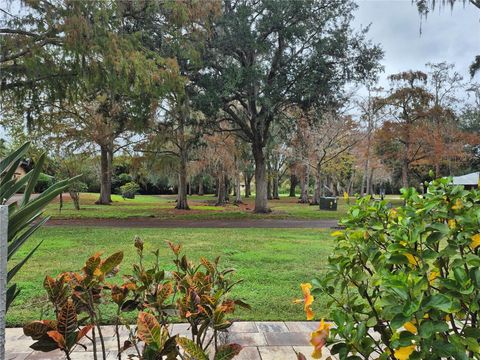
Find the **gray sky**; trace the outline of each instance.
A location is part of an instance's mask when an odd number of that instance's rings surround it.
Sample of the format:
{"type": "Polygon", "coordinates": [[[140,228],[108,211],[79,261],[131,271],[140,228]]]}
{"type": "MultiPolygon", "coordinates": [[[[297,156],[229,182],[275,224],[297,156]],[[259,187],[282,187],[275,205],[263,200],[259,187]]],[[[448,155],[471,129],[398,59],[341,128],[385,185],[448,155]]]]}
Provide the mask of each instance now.
{"type": "MultiPolygon", "coordinates": [[[[432,11],[426,19],[420,20],[416,6],[412,4],[411,0],[358,0],[359,8],[356,14],[355,24],[357,27],[371,25],[368,37],[376,43],[380,43],[385,53],[383,63],[386,72],[381,76],[381,85],[388,88],[387,76],[393,73],[408,70],[425,70],[426,62],[440,62],[445,61],[455,64],[457,70],[465,79],[469,79],[468,68],[476,55],[480,55],[480,10],[467,2],[464,7],[461,1],[452,10],[448,7],[432,11]],[[420,23],[422,28],[422,34],[420,34],[420,23]]],[[[476,74],[474,81],[480,82],[480,74],[476,74]]]]}

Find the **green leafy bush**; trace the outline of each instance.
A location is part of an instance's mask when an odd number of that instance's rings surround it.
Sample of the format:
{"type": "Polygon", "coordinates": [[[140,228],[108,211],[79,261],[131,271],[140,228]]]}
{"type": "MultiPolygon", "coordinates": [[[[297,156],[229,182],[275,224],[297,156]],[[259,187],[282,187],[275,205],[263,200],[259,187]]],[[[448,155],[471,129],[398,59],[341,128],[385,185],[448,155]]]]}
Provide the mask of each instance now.
{"type": "Polygon", "coordinates": [[[44,173],[40,173],[34,190],[36,193],[40,193],[46,190],[51,186],[54,184],[54,178],[51,176],[44,173]]]}
{"type": "Polygon", "coordinates": [[[132,181],[133,182],[129,182],[124,185],[120,187],[121,194],[123,198],[130,199],[136,198],[135,197],[135,195],[139,193],[140,187],[138,184],[132,181]]]}
{"type": "Polygon", "coordinates": [[[392,210],[386,201],[376,202],[367,197],[359,200],[341,222],[347,229],[332,234],[338,239],[334,255],[328,259],[328,270],[325,275],[312,281],[312,294],[318,297],[328,297],[334,325],[328,342],[330,353],[339,355],[340,359],[480,359],[480,330],[479,326],[480,292],[480,205],[480,191],[474,190],[468,191],[459,186],[453,186],[446,178],[432,182],[424,196],[420,196],[414,189],[403,190],[402,196],[406,205],[392,210]]]}

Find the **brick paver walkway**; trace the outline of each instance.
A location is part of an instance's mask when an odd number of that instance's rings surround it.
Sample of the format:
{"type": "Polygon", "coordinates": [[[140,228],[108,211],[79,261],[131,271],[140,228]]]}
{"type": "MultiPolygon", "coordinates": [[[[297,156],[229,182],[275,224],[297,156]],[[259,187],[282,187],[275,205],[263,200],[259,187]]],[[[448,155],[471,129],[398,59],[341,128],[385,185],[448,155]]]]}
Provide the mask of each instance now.
{"type": "MultiPolygon", "coordinates": [[[[313,349],[309,342],[310,332],[318,326],[318,322],[260,322],[237,322],[233,324],[226,336],[228,342],[238,343],[244,347],[239,355],[234,359],[241,360],[296,360],[295,351],[304,353],[308,360],[313,349]]],[[[6,332],[7,336],[6,343],[7,360],[55,360],[64,358],[60,352],[45,353],[33,351],[28,347],[34,342],[29,338],[25,336],[21,328],[9,328],[6,332]]],[[[109,360],[117,359],[116,343],[112,327],[105,327],[104,331],[109,360]]],[[[87,352],[82,347],[77,347],[72,355],[72,360],[88,360],[93,359],[90,345],[87,352]]],[[[175,334],[186,335],[188,324],[173,324],[170,333],[175,334]]],[[[328,349],[323,350],[323,360],[329,356],[328,349]]],[[[127,358],[123,355],[122,359],[127,358]]]]}

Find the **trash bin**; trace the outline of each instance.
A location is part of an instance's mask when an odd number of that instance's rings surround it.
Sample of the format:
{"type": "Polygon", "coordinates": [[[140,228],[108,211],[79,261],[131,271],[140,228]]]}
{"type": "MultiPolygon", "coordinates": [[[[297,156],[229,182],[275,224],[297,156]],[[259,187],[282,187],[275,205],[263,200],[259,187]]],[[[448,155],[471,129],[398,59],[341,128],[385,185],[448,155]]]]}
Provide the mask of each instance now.
{"type": "Polygon", "coordinates": [[[320,197],[320,210],[325,210],[336,211],[337,209],[337,198],[335,197],[320,197]]]}

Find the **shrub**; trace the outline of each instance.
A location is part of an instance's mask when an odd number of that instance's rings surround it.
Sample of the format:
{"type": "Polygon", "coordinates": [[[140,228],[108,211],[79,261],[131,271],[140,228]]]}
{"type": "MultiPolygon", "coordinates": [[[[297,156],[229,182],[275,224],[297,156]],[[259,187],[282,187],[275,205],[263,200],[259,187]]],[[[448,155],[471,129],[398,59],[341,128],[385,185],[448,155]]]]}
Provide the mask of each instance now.
{"type": "MultiPolygon", "coordinates": [[[[121,192],[120,189],[122,186],[128,183],[133,181],[132,177],[130,174],[121,172],[123,173],[116,173],[112,174],[112,191],[117,192],[121,192]]],[[[120,170],[122,169],[118,169],[116,170],[120,170]]]]}
{"type": "Polygon", "coordinates": [[[186,256],[181,254],[181,246],[168,243],[173,253],[175,270],[169,272],[160,266],[158,249],[154,253],[154,261],[150,266],[146,264],[144,253],[144,244],[140,238],[135,238],[135,246],[140,262],[133,265],[132,274],[124,276],[124,283],[111,283],[107,280],[118,274],[118,268],[123,258],[123,252],[116,253],[103,260],[98,253],[88,259],[80,273],[68,272],[58,275],[55,279],[47,276],[44,282],[44,287],[57,316],[57,321],[35,321],[23,327],[25,334],[38,341],[31,347],[41,351],[63,350],[68,360],[81,338],[91,330],[90,338],[95,359],[97,358],[97,346],[101,347],[102,358],[106,359],[107,355],[101,325],[103,305],[110,302],[116,305],[115,334],[119,354],[134,350],[129,356],[147,360],[167,358],[174,359],[182,353],[183,358],[208,359],[207,347],[213,355],[215,360],[230,360],[240,352],[241,348],[238,344],[220,344],[219,335],[231,326],[231,322],[225,316],[234,312],[236,306],[249,307],[244,302],[230,298],[229,292],[238,282],[232,281],[232,269],[218,270],[219,258],[212,262],[202,257],[199,265],[188,260],[186,256]],[[190,323],[191,336],[188,338],[170,334],[168,326],[174,317],[190,323]],[[72,310],[71,304],[75,304],[67,326],[61,325],[60,334],[64,334],[66,326],[70,331],[61,339],[53,330],[58,328],[62,322],[64,309],[67,305],[72,310]],[[124,319],[122,314],[137,311],[137,327],[131,327],[124,319]],[[119,327],[123,323],[130,331],[129,337],[122,344],[120,340],[119,327]],[[85,326],[81,327],[77,318],[82,318],[85,326]]]}
{"type": "Polygon", "coordinates": [[[124,185],[120,187],[121,194],[124,199],[134,199],[136,194],[138,194],[140,187],[137,183],[133,182],[129,182],[124,185]]]}
{"type": "MultiPolygon", "coordinates": [[[[433,181],[423,198],[413,189],[403,190],[402,195],[406,205],[392,210],[385,201],[375,202],[368,197],[359,200],[341,222],[347,229],[333,233],[337,240],[337,246],[328,261],[328,271],[323,277],[312,281],[312,295],[330,298],[328,305],[335,325],[327,342],[331,353],[339,355],[340,359],[480,359],[479,337],[480,281],[479,233],[480,209],[480,192],[476,190],[466,191],[463,187],[451,185],[447,179],[433,181]]],[[[321,347],[325,342],[315,342],[313,333],[312,342],[321,347]]],[[[328,328],[322,335],[328,335],[328,328]]]]}
{"type": "Polygon", "coordinates": [[[40,173],[34,190],[36,193],[40,193],[45,191],[46,190],[51,186],[54,184],[54,178],[51,176],[44,173],[40,173]]]}

